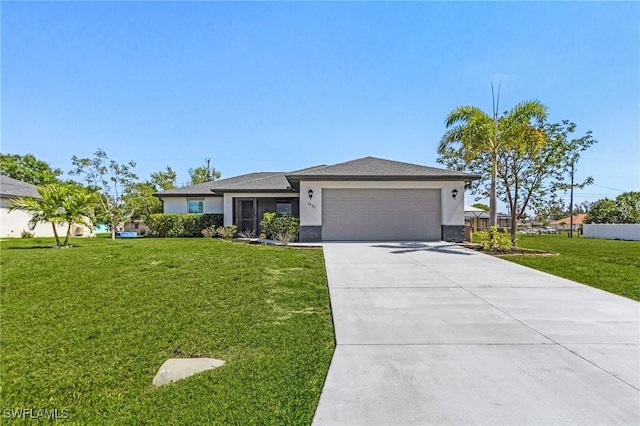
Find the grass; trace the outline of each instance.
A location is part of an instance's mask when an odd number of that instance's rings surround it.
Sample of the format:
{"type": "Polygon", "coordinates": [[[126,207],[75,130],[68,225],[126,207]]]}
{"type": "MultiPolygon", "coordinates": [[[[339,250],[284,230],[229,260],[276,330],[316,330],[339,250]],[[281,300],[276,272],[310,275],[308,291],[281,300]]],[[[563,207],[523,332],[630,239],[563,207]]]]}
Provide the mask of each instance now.
{"type": "Polygon", "coordinates": [[[502,256],[507,260],[569,279],[636,300],[640,301],[640,242],[612,240],[579,238],[570,239],[564,234],[558,235],[537,235],[533,236],[525,235],[519,237],[519,247],[555,252],[561,255],[552,257],[538,256],[502,256]]]}
{"type": "Polygon", "coordinates": [[[1,241],[1,320],[0,409],[32,408],[68,410],[67,424],[279,424],[310,424],[335,345],[322,250],[258,246],[210,239],[144,239],[111,241],[105,238],[73,240],[72,249],[51,249],[52,241],[39,239],[1,241]],[[227,365],[157,389],[150,384],[157,370],[167,358],[205,356],[227,360],[227,365]]]}

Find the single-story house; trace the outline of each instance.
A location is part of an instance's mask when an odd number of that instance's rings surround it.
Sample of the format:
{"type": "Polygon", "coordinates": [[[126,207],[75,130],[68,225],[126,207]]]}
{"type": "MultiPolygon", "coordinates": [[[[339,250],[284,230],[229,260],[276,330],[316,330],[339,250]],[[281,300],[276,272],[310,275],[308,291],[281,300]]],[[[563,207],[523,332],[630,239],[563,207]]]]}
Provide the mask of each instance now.
{"type": "MultiPolygon", "coordinates": [[[[550,222],[550,225],[558,231],[569,231],[571,228],[571,216],[563,218],[550,222]]],[[[582,226],[585,219],[587,215],[586,213],[582,213],[573,215],[573,231],[578,231],[582,226]]]]}
{"type": "Polygon", "coordinates": [[[138,236],[143,236],[147,235],[149,228],[142,219],[132,219],[125,223],[123,227],[123,231],[128,232],[136,232],[138,236]]]}
{"type": "Polygon", "coordinates": [[[464,239],[465,216],[464,211],[464,189],[467,182],[479,178],[473,174],[371,157],[367,157],[332,165],[321,165],[291,172],[260,172],[168,190],[156,194],[163,202],[165,213],[223,213],[224,226],[236,225],[239,231],[251,230],[259,232],[259,224],[264,212],[289,214],[300,219],[300,242],[331,241],[439,240],[460,241],[464,239]]]}
{"type": "MultiPolygon", "coordinates": [[[[0,237],[20,237],[23,231],[30,232],[36,237],[54,237],[52,225],[49,223],[38,223],[34,229],[30,229],[29,225],[31,218],[31,214],[19,210],[9,211],[9,207],[14,199],[19,198],[33,198],[40,199],[41,197],[36,186],[4,175],[0,175],[0,237]]],[[[86,236],[91,234],[91,230],[86,227],[74,225],[72,228],[73,235],[82,235],[86,236]]],[[[55,225],[59,235],[65,235],[67,230],[66,222],[55,225]]]]}
{"type": "MultiPolygon", "coordinates": [[[[472,206],[465,206],[465,222],[471,227],[473,232],[489,230],[489,212],[472,206]]],[[[510,228],[511,224],[511,216],[503,213],[497,213],[497,228],[510,228]]]]}

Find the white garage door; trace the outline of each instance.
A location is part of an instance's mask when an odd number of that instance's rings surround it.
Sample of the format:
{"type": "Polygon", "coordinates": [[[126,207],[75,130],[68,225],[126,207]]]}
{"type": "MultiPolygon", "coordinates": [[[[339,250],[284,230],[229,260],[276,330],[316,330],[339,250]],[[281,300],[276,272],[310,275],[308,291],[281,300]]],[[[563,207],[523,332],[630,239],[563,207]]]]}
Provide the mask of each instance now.
{"type": "Polygon", "coordinates": [[[415,240],[441,240],[440,189],[322,189],[322,239],[329,241],[367,240],[372,241],[415,240]]]}

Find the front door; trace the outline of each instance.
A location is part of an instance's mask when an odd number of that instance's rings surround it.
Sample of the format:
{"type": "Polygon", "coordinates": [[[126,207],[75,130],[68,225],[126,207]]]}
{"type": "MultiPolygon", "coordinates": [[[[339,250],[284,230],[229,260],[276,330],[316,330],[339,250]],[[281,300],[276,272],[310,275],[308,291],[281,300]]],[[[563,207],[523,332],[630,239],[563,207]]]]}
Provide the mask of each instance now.
{"type": "Polygon", "coordinates": [[[236,219],[237,231],[240,232],[250,231],[252,233],[257,231],[257,202],[256,198],[236,198],[236,219]]]}

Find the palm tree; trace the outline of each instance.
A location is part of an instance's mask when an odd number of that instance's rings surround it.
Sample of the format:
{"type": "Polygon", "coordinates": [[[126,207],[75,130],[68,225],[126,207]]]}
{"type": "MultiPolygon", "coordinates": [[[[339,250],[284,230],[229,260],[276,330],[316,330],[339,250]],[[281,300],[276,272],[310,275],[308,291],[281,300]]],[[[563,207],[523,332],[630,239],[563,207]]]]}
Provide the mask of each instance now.
{"type": "Polygon", "coordinates": [[[92,227],[90,219],[93,214],[93,210],[96,204],[95,195],[82,188],[66,184],[55,184],[41,185],[38,189],[41,198],[17,198],[10,204],[9,211],[20,210],[31,214],[31,219],[28,226],[32,231],[38,223],[51,223],[57,247],[68,246],[72,224],[83,224],[92,227]],[[66,236],[64,243],[60,242],[57,225],[67,222],[66,236]]]}
{"type": "Polygon", "coordinates": [[[37,188],[41,198],[18,198],[12,201],[9,207],[9,211],[19,210],[27,212],[31,215],[31,219],[29,223],[30,230],[33,230],[38,223],[51,223],[57,246],[61,246],[61,244],[56,225],[64,221],[64,214],[61,206],[64,199],[65,191],[64,187],[59,184],[48,184],[37,188]]]}
{"type": "Polygon", "coordinates": [[[66,196],[62,203],[62,207],[64,220],[67,224],[67,230],[65,240],[62,245],[67,246],[71,233],[71,228],[73,224],[81,224],[93,229],[93,222],[91,221],[97,201],[96,195],[81,187],[68,186],[66,196]]]}
{"type": "Polygon", "coordinates": [[[438,152],[442,155],[454,151],[459,153],[465,163],[485,159],[491,162],[490,205],[490,226],[497,226],[497,193],[496,189],[497,177],[497,160],[500,153],[509,148],[509,144],[520,143],[524,140],[533,127],[532,120],[539,124],[546,118],[546,107],[540,102],[536,100],[530,100],[519,103],[499,118],[497,113],[498,103],[494,103],[493,118],[476,106],[462,106],[455,109],[448,115],[445,122],[447,130],[438,147],[438,152]]]}

